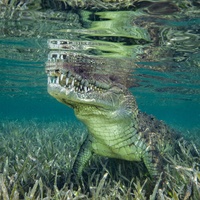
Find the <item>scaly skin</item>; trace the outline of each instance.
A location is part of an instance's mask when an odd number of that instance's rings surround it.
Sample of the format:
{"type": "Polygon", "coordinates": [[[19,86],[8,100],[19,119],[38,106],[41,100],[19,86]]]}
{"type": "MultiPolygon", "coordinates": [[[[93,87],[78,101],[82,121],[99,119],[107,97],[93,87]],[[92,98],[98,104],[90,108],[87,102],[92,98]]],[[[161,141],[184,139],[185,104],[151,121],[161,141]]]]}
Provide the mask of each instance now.
{"type": "Polygon", "coordinates": [[[49,60],[46,64],[46,71],[48,75],[48,92],[59,101],[73,108],[76,116],[80,120],[87,126],[89,133],[87,138],[81,147],[75,161],[73,169],[76,175],[80,177],[85,166],[90,159],[93,153],[103,156],[131,161],[143,161],[151,177],[157,177],[162,170],[163,162],[162,158],[167,144],[172,142],[172,132],[161,122],[152,117],[139,112],[134,98],[127,88],[119,82],[119,78],[111,79],[108,75],[98,74],[98,79],[96,73],[92,72],[92,66],[88,66],[86,67],[81,59],[77,59],[80,63],[71,64],[69,60],[61,60],[66,57],[58,53],[53,53],[49,55],[49,60]]]}

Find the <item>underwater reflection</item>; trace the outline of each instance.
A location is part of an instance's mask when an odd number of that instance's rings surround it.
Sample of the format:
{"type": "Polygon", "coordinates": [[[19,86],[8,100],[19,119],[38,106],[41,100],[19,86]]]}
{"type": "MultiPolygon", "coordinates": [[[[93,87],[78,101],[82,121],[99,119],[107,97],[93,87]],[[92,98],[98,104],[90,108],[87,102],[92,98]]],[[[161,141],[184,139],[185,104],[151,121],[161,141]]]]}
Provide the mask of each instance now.
{"type": "Polygon", "coordinates": [[[52,62],[67,63],[70,65],[84,68],[87,73],[105,74],[113,76],[114,73],[127,88],[139,86],[143,87],[147,82],[145,79],[146,75],[139,72],[146,71],[141,69],[151,70],[152,76],[147,77],[153,79],[150,81],[154,84],[156,79],[161,79],[156,72],[165,72],[166,83],[170,83],[164,87],[160,88],[160,84],[153,85],[154,92],[168,91],[174,93],[175,90],[178,93],[183,90],[188,94],[199,94],[199,89],[183,89],[179,87],[184,87],[185,80],[177,77],[183,77],[186,71],[190,72],[187,82],[190,80],[190,84],[198,85],[199,60],[198,55],[194,60],[192,57],[199,54],[198,44],[199,36],[196,32],[197,22],[181,26],[181,22],[187,17],[188,13],[186,11],[184,16],[181,9],[171,3],[163,2],[154,5],[153,3],[145,5],[141,3],[138,8],[130,11],[89,11],[81,10],[79,13],[81,17],[82,27],[77,29],[64,28],[59,31],[62,33],[66,33],[69,37],[58,39],[53,38],[48,40],[48,45],[50,52],[47,59],[52,62]]]}

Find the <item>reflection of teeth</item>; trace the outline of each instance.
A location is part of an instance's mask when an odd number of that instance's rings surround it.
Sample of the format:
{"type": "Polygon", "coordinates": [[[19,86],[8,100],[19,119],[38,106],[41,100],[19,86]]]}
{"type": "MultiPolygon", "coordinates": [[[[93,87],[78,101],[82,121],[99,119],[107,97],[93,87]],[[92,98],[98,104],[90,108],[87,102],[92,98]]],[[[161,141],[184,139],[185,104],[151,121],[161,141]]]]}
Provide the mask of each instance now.
{"type": "Polygon", "coordinates": [[[88,87],[84,86],[84,91],[87,92],[87,88],[88,87]]]}

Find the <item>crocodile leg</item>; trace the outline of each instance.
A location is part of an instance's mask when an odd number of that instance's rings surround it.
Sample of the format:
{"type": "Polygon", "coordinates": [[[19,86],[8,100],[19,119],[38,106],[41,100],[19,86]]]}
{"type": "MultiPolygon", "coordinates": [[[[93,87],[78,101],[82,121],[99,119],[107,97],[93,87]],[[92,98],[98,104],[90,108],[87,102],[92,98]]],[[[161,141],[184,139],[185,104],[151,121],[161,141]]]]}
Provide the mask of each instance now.
{"type": "Polygon", "coordinates": [[[162,171],[161,169],[162,165],[161,167],[161,162],[159,153],[155,150],[149,150],[148,152],[147,150],[143,156],[143,161],[151,177],[151,178],[156,179],[158,178],[156,177],[159,177],[161,171],[162,171]]]}
{"type": "Polygon", "coordinates": [[[73,171],[75,176],[78,178],[80,178],[81,175],[83,170],[89,161],[92,155],[91,146],[91,141],[88,135],[87,137],[81,146],[78,153],[73,166],[72,171],[73,171]]]}

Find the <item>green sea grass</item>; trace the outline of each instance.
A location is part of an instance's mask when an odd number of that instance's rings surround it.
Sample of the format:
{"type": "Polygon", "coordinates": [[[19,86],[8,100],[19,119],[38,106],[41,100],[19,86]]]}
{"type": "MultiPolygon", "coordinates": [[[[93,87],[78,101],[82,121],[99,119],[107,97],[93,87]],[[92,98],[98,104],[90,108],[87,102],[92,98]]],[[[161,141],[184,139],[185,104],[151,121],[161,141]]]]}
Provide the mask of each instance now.
{"type": "MultiPolygon", "coordinates": [[[[51,122],[35,120],[29,121],[25,120],[23,121],[5,120],[0,123],[0,199],[7,200],[16,200],[23,199],[30,200],[41,199],[45,200],[50,199],[64,200],[71,199],[112,199],[155,200],[186,199],[195,200],[200,199],[200,152],[194,142],[188,141],[181,139],[177,142],[177,153],[174,157],[166,153],[165,158],[168,164],[165,167],[165,175],[161,174],[159,180],[153,184],[149,177],[146,168],[140,163],[129,162],[113,159],[109,159],[95,156],[89,165],[85,170],[82,179],[82,183],[79,184],[77,190],[73,189],[74,183],[69,182],[70,170],[79,148],[84,139],[86,132],[83,125],[64,122],[51,122]],[[90,188],[90,194],[86,188],[85,184],[90,188]]],[[[171,148],[166,146],[165,148],[171,148]]]]}

